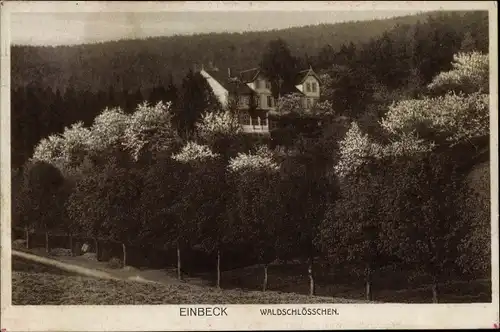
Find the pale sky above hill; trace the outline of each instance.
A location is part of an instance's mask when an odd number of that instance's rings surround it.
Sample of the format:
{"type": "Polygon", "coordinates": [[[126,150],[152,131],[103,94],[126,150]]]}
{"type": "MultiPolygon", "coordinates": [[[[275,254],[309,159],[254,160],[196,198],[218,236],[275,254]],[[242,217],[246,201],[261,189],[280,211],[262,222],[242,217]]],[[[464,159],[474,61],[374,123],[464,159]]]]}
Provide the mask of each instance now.
{"type": "Polygon", "coordinates": [[[46,45],[76,44],[130,38],[142,38],[156,36],[166,36],[213,32],[236,32],[281,29],[296,26],[301,26],[314,24],[376,19],[415,14],[420,11],[407,9],[398,11],[347,11],[285,12],[281,11],[249,12],[139,12],[132,13],[118,12],[38,13],[28,12],[11,14],[11,40],[13,44],[46,45]]]}

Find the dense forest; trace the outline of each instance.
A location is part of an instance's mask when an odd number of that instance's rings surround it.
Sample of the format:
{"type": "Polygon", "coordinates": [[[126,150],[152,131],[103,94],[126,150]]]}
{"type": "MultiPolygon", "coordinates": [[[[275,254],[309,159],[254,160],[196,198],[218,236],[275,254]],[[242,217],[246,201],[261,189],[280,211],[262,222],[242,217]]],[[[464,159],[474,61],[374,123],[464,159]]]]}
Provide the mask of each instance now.
{"type": "MultiPolygon", "coordinates": [[[[321,76],[322,99],[311,112],[305,112],[292,95],[280,96],[275,114],[278,125],[267,140],[242,133],[233,104],[222,108],[208,89],[204,80],[187,66],[179,84],[170,70],[164,84],[147,83],[147,64],[130,67],[145,70],[127,87],[111,82],[95,90],[66,83],[49,85],[46,80],[12,90],[12,146],[14,167],[13,176],[13,225],[29,232],[57,231],[110,239],[131,246],[176,251],[178,275],[189,273],[190,251],[196,249],[212,267],[216,286],[220,286],[221,266],[261,263],[264,271],[263,290],[267,290],[267,269],[272,262],[295,259],[307,262],[311,296],[315,294],[315,277],[321,263],[340,269],[353,263],[366,284],[366,299],[372,299],[372,276],[378,269],[392,264],[399,269],[424,274],[432,285],[432,301],[439,302],[439,284],[453,279],[470,280],[490,277],[489,175],[483,171],[471,187],[468,177],[471,169],[489,157],[489,56],[487,12],[461,12],[406,18],[412,23],[393,26],[366,40],[346,40],[334,45],[322,45],[307,55],[296,50],[301,34],[269,40],[252,60],[274,77],[284,77],[310,63],[321,76]],[[233,253],[244,253],[236,260],[230,260],[233,253]]],[[[76,49],[143,43],[137,40],[69,48],[76,49]]],[[[217,49],[215,41],[200,53],[199,62],[213,60],[201,57],[217,49]]],[[[80,62],[77,69],[64,71],[74,78],[84,65],[80,62]]],[[[213,39],[220,35],[188,37],[213,39]]],[[[113,75],[131,75],[117,69],[113,75]]],[[[370,22],[362,22],[359,26],[370,27],[370,22]]],[[[326,27],[305,27],[309,31],[326,27]]]]}
{"type": "Polygon", "coordinates": [[[314,65],[324,69],[331,64],[331,50],[339,51],[344,44],[352,43],[360,50],[360,46],[380,37],[385,31],[393,31],[389,37],[396,47],[411,46],[410,39],[416,34],[416,42],[426,41],[416,56],[428,55],[428,50],[445,52],[446,47],[457,36],[463,37],[467,31],[484,47],[488,42],[487,12],[449,12],[453,14],[444,16],[439,13],[428,13],[382,20],[364,21],[301,27],[273,31],[236,33],[216,33],[187,36],[158,37],[142,40],[126,40],[74,46],[38,47],[14,45],[11,51],[12,84],[13,88],[25,86],[31,83],[40,83],[55,90],[63,91],[69,87],[75,90],[107,91],[110,86],[118,90],[127,90],[148,89],[167,83],[172,75],[176,84],[181,82],[182,78],[193,65],[212,62],[218,67],[224,70],[229,67],[240,70],[256,67],[269,41],[280,38],[288,43],[293,54],[301,58],[313,58],[321,54],[314,65]],[[443,38],[449,39],[443,44],[443,38]],[[430,22],[428,17],[435,17],[430,22]]]}
{"type": "Polygon", "coordinates": [[[323,99],[332,101],[337,112],[347,112],[349,116],[358,117],[364,115],[367,108],[375,108],[396,96],[401,96],[408,92],[416,93],[439,71],[449,69],[453,54],[460,50],[488,51],[488,12],[442,12],[380,20],[313,26],[266,32],[251,32],[240,34],[213,34],[130,40],[75,46],[46,47],[12,46],[12,160],[14,168],[20,167],[31,154],[34,146],[40,139],[77,121],[83,121],[87,126],[105,106],[121,106],[129,110],[141,100],[168,100],[174,102],[184,95],[196,98],[196,93],[186,91],[187,87],[196,86],[185,81],[193,77],[193,64],[211,63],[220,68],[246,69],[259,64],[270,41],[278,37],[287,44],[300,69],[312,66],[319,73],[324,74],[323,99]],[[407,91],[401,92],[399,87],[404,87],[407,91]]]}

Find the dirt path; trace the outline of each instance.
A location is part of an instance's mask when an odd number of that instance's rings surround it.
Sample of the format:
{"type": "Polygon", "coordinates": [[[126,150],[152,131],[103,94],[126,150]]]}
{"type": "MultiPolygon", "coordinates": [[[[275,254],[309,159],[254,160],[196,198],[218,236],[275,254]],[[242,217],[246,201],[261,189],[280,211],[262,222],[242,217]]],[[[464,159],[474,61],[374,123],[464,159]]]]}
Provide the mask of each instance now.
{"type": "Polygon", "coordinates": [[[155,282],[140,278],[128,277],[121,277],[116,273],[111,273],[96,269],[83,267],[78,265],[72,264],[49,258],[43,257],[29,253],[12,250],[12,255],[35,262],[55,267],[66,271],[80,274],[86,276],[104,279],[121,280],[130,280],[144,282],[155,282]]]}
{"type": "Polygon", "coordinates": [[[183,284],[187,283],[202,286],[210,286],[206,280],[202,280],[198,278],[185,278],[180,282],[173,274],[171,275],[164,269],[157,270],[151,269],[143,270],[139,270],[128,266],[123,269],[114,269],[107,267],[105,262],[88,260],[81,257],[58,256],[54,257],[47,257],[45,252],[31,252],[21,251],[13,249],[11,255],[16,256],[36,262],[55,267],[67,271],[72,272],[87,276],[105,279],[123,280],[140,282],[145,283],[158,283],[166,285],[183,284]]]}

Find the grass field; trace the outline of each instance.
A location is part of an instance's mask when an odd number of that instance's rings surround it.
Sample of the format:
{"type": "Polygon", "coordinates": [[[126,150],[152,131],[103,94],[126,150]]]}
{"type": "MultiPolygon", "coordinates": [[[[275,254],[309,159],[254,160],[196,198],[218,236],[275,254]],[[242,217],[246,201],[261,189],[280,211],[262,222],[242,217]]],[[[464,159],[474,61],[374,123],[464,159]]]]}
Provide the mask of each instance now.
{"type": "MultiPolygon", "coordinates": [[[[430,280],[427,276],[393,266],[389,266],[374,272],[372,287],[373,300],[379,302],[416,303],[432,303],[430,280]]],[[[364,279],[361,271],[357,271],[355,267],[345,267],[337,269],[323,267],[317,270],[316,287],[316,294],[320,296],[329,296],[361,300],[365,299],[364,279]]],[[[457,276],[450,276],[450,281],[439,285],[439,302],[444,303],[486,303],[491,302],[491,281],[487,279],[475,279],[467,280],[457,276]]],[[[270,266],[268,273],[268,289],[273,291],[292,292],[302,294],[307,294],[309,290],[309,283],[306,264],[289,264],[285,265],[270,266]]],[[[249,267],[222,273],[222,287],[230,289],[236,287],[249,290],[262,290],[263,271],[262,267],[249,267]]]]}
{"type": "Polygon", "coordinates": [[[353,301],[340,298],[324,297],[312,297],[291,293],[247,291],[239,290],[218,290],[214,288],[185,284],[166,285],[141,283],[132,281],[118,280],[105,280],[79,276],[40,264],[35,264],[29,261],[14,256],[13,260],[12,301],[14,305],[73,305],[77,304],[94,305],[147,304],[236,304],[287,303],[357,303],[361,301],[353,301]]]}
{"type": "MultiPolygon", "coordinates": [[[[223,272],[221,281],[222,291],[208,286],[213,284],[213,275],[209,274],[193,276],[185,276],[185,283],[179,282],[175,277],[175,271],[134,270],[130,271],[106,269],[104,262],[91,262],[73,257],[56,257],[56,259],[92,269],[102,269],[120,278],[125,279],[137,273],[147,279],[158,281],[168,285],[139,283],[130,281],[102,280],[85,277],[53,267],[28,261],[18,257],[13,257],[13,304],[158,304],[201,303],[305,303],[350,302],[346,299],[359,302],[365,300],[363,278],[355,267],[343,267],[332,270],[327,267],[318,267],[316,282],[316,297],[308,297],[308,287],[307,266],[303,264],[282,264],[269,267],[268,292],[262,293],[263,268],[255,266],[223,272]]],[[[417,303],[431,303],[432,295],[428,278],[424,275],[414,275],[409,279],[410,272],[396,267],[388,267],[376,271],[373,277],[373,300],[377,302],[417,303]]],[[[466,280],[450,275],[450,281],[439,286],[440,303],[484,303],[491,302],[491,282],[487,279],[479,279],[466,280]]]]}

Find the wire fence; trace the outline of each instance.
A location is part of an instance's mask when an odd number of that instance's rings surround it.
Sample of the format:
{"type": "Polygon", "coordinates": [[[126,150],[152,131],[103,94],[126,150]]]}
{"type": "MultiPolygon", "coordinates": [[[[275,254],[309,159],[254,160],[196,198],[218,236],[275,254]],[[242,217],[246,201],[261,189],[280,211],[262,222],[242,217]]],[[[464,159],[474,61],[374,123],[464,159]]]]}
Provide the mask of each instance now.
{"type": "Polygon", "coordinates": [[[17,227],[12,227],[12,239],[17,247],[26,249],[43,248],[47,254],[53,253],[55,249],[67,249],[71,256],[80,256],[86,253],[94,253],[97,261],[108,261],[113,258],[120,260],[122,266],[130,265],[133,266],[145,266],[155,268],[164,268],[169,266],[176,260],[168,250],[160,250],[149,247],[149,248],[133,246],[122,242],[107,238],[89,236],[86,234],[71,234],[58,231],[49,231],[45,232],[37,231],[30,231],[17,227]]]}
{"type": "MultiPolygon", "coordinates": [[[[114,258],[120,260],[122,267],[127,265],[139,268],[162,269],[175,268],[177,264],[177,255],[176,248],[165,249],[146,244],[142,245],[132,245],[108,238],[87,236],[89,234],[71,234],[59,231],[29,231],[20,227],[12,227],[12,239],[15,248],[24,249],[43,249],[48,254],[54,253],[55,249],[67,249],[70,256],[80,256],[86,253],[94,253],[97,261],[106,262],[114,258]]],[[[216,263],[216,255],[191,248],[182,249],[182,273],[193,274],[203,272],[213,271],[216,263]]],[[[224,259],[221,264],[221,269],[226,270],[242,267],[248,265],[245,252],[228,252],[223,253],[224,259]]]]}

